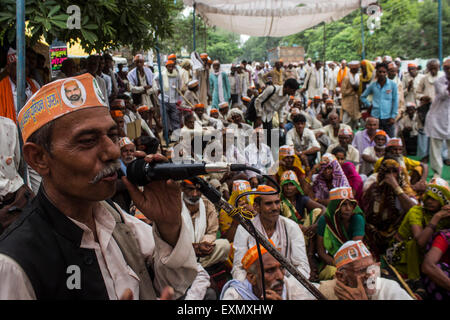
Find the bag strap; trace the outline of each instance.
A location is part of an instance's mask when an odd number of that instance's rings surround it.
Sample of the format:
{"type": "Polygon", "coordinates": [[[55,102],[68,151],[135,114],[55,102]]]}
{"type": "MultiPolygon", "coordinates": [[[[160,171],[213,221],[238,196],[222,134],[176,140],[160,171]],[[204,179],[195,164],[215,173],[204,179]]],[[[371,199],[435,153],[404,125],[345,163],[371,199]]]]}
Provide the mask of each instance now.
{"type": "Polygon", "coordinates": [[[273,91],[261,104],[261,106],[265,103],[274,95],[276,91],[276,87],[274,86],[273,85],[274,89],[273,91]]]}

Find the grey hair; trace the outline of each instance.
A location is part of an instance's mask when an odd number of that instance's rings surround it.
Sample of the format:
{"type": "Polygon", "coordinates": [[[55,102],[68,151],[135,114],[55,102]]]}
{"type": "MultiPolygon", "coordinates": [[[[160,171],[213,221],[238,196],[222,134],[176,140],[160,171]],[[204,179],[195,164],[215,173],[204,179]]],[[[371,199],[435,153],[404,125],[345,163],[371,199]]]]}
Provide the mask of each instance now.
{"type": "Polygon", "coordinates": [[[327,117],[328,120],[332,114],[333,115],[340,116],[336,113],[338,112],[332,111],[334,112],[330,112],[327,117]]]}
{"type": "Polygon", "coordinates": [[[437,64],[437,66],[440,66],[440,61],[437,59],[432,59],[428,61],[426,66],[427,66],[428,69],[430,65],[433,64],[437,64]]]}

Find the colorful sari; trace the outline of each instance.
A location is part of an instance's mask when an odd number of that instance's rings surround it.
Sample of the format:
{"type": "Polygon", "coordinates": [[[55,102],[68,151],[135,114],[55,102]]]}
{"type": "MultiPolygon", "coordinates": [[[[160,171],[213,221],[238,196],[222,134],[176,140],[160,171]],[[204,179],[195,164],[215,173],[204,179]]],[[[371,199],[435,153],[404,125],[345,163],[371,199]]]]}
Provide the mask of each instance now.
{"type": "Polygon", "coordinates": [[[280,161],[284,159],[289,156],[295,157],[294,158],[294,160],[292,168],[287,168],[282,165],[278,162],[276,165],[278,165],[278,170],[276,176],[279,183],[281,180],[281,175],[282,177],[283,173],[289,170],[291,170],[295,172],[296,176],[300,178],[305,176],[305,172],[302,166],[302,162],[298,156],[294,154],[290,155],[285,155],[280,153],[279,157],[279,161],[280,161]]]}
{"type": "MultiPolygon", "coordinates": [[[[334,255],[343,244],[348,241],[352,240],[352,237],[348,233],[348,231],[344,228],[343,224],[338,222],[338,215],[340,211],[341,206],[343,202],[349,199],[339,199],[337,200],[331,200],[327,207],[326,211],[325,216],[326,225],[323,238],[324,238],[324,246],[330,255],[334,255]]],[[[360,207],[357,204],[353,212],[354,215],[361,215],[364,219],[364,214],[360,207]]],[[[357,200],[349,200],[357,203],[357,200]]]]}
{"type": "MultiPolygon", "coordinates": [[[[450,292],[441,287],[436,285],[428,276],[423,277],[423,282],[429,298],[435,300],[450,300],[450,292]]],[[[431,248],[433,243],[437,236],[439,236],[446,240],[448,246],[450,246],[450,229],[444,229],[437,233],[428,244],[426,250],[428,252],[431,248]]],[[[440,262],[436,265],[450,278],[450,265],[445,262],[440,262]]]]}
{"type": "Polygon", "coordinates": [[[374,74],[374,69],[375,69],[371,62],[368,60],[363,60],[361,63],[361,68],[365,70],[365,76],[361,71],[360,76],[360,80],[358,94],[360,97],[361,95],[370,83],[372,81],[374,74]]]}
{"type": "MultiPolygon", "coordinates": [[[[249,182],[245,180],[236,180],[233,184],[232,192],[228,201],[232,206],[235,206],[235,201],[237,197],[245,192],[251,191],[251,187],[249,182]]],[[[222,235],[228,231],[232,225],[234,219],[228,215],[224,210],[220,210],[219,217],[219,230],[222,235]]],[[[231,242],[231,249],[229,253],[228,257],[225,263],[230,269],[233,267],[234,252],[234,248],[231,242]]],[[[253,205],[254,199],[254,195],[248,195],[240,199],[244,199],[247,204],[253,205]]]]}
{"type": "Polygon", "coordinates": [[[321,210],[313,210],[309,214],[306,205],[306,200],[310,199],[306,196],[300,185],[297,177],[294,171],[288,170],[283,173],[281,180],[281,192],[280,197],[282,201],[281,210],[281,214],[286,217],[291,219],[297,223],[302,225],[306,227],[310,226],[315,223],[321,212],[321,210]],[[292,183],[298,191],[296,202],[304,201],[303,206],[303,210],[298,211],[299,205],[297,202],[295,205],[284,195],[283,186],[289,183],[292,183]]]}
{"type": "MultiPolygon", "coordinates": [[[[325,216],[320,219],[325,219],[325,227],[323,235],[323,241],[325,250],[331,255],[334,256],[340,247],[347,241],[352,240],[353,236],[348,233],[353,228],[350,225],[350,230],[346,230],[342,223],[338,222],[338,217],[341,205],[348,199],[337,199],[335,200],[330,200],[325,215],[325,216]]],[[[333,279],[336,271],[336,267],[332,265],[326,265],[322,260],[319,265],[319,280],[328,280],[333,279]]],[[[361,219],[359,221],[364,220],[363,213],[360,207],[357,205],[352,213],[355,215],[360,215],[361,219]]],[[[364,229],[363,224],[359,228],[364,229]]],[[[353,199],[351,201],[357,202],[353,199]]]]}
{"type": "Polygon", "coordinates": [[[385,176],[390,170],[395,168],[398,173],[398,183],[407,196],[414,197],[415,193],[411,188],[406,170],[400,166],[398,162],[392,159],[387,159],[382,162],[377,174],[377,180],[364,192],[361,204],[366,218],[366,230],[367,242],[373,254],[378,258],[385,252],[398,229],[406,213],[398,209],[396,205],[397,198],[393,189],[383,182],[385,176]]]}
{"type": "Polygon", "coordinates": [[[341,165],[342,169],[344,172],[350,185],[354,191],[355,197],[355,198],[360,205],[361,201],[363,193],[363,182],[361,177],[357,171],[356,168],[353,163],[349,162],[345,162],[345,163],[341,165]]]}
{"type": "Polygon", "coordinates": [[[313,184],[313,190],[315,198],[325,200],[329,198],[329,191],[334,188],[343,187],[350,187],[350,185],[345,174],[336,158],[332,155],[327,153],[322,157],[321,164],[321,168],[313,184]],[[324,179],[323,174],[326,168],[330,167],[333,169],[331,187],[330,189],[326,180],[324,179]]]}
{"type": "MultiPolygon", "coordinates": [[[[419,247],[412,232],[412,225],[417,225],[424,228],[429,224],[434,214],[427,211],[423,206],[417,205],[410,209],[403,220],[398,230],[398,237],[394,238],[390,247],[386,252],[386,261],[397,269],[405,278],[412,279],[420,279],[420,267],[423,261],[425,250],[419,247]]],[[[433,184],[429,184],[423,196],[423,201],[430,197],[440,202],[441,207],[450,203],[450,191],[445,187],[433,184]]],[[[450,219],[441,219],[436,228],[436,231],[450,228],[450,219]]]]}

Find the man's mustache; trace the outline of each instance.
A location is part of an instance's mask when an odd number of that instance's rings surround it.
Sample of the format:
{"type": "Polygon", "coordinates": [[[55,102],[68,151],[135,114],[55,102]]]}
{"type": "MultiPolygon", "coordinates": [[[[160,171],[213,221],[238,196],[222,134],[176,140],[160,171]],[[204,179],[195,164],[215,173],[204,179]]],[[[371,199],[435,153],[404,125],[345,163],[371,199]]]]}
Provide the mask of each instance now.
{"type": "Polygon", "coordinates": [[[105,177],[110,175],[121,168],[120,160],[117,159],[109,164],[108,166],[103,169],[95,176],[93,180],[88,183],[93,184],[97,183],[105,177]]]}
{"type": "Polygon", "coordinates": [[[281,280],[276,280],[270,287],[271,291],[272,290],[277,287],[280,287],[281,285],[281,288],[284,284],[285,283],[281,280]]]}

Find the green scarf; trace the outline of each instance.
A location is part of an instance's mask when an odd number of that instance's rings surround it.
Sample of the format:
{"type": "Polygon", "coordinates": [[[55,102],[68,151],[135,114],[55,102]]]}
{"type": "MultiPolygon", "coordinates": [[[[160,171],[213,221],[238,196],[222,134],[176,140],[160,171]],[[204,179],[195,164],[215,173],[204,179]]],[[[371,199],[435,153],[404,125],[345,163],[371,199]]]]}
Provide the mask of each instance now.
{"type": "Polygon", "coordinates": [[[298,183],[296,181],[292,180],[285,180],[280,184],[281,188],[281,199],[284,204],[289,208],[291,214],[289,217],[297,223],[302,223],[298,218],[296,214],[296,209],[290,201],[290,200],[285,197],[283,191],[283,185],[290,183],[294,184],[301,195],[305,195],[302,189],[298,183]]]}
{"type": "MultiPolygon", "coordinates": [[[[346,230],[342,223],[338,224],[336,212],[340,207],[342,199],[332,200],[329,203],[325,214],[326,224],[324,235],[324,246],[327,251],[333,256],[342,245],[347,241],[351,240],[348,235],[346,230]]],[[[352,214],[359,214],[363,215],[363,212],[359,206],[356,206],[352,214]]]]}

